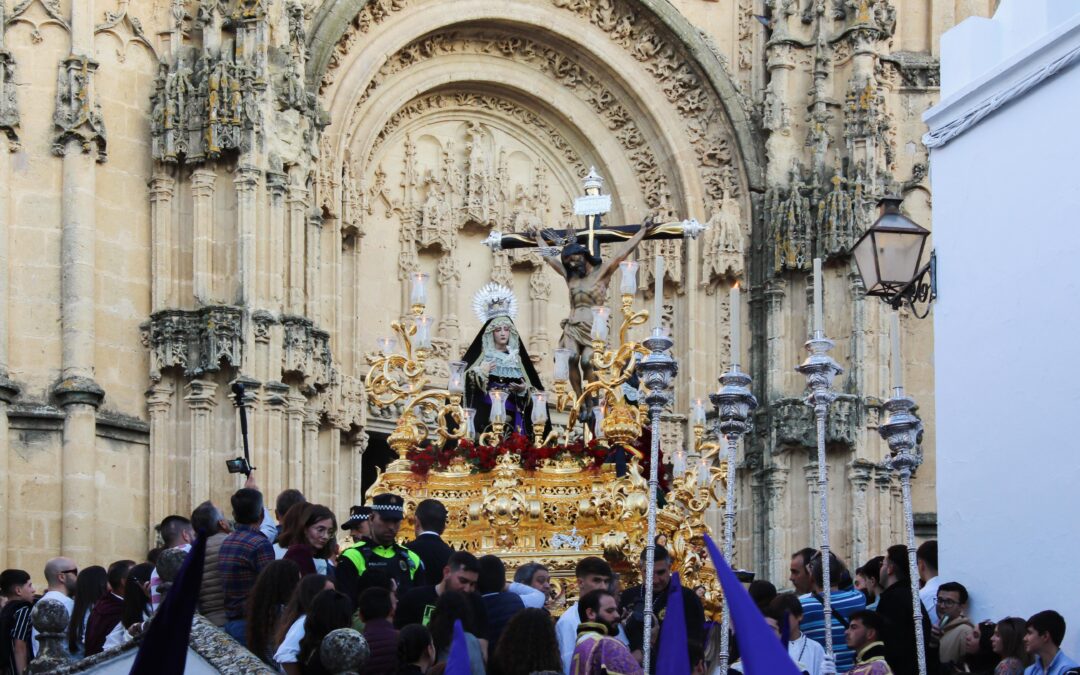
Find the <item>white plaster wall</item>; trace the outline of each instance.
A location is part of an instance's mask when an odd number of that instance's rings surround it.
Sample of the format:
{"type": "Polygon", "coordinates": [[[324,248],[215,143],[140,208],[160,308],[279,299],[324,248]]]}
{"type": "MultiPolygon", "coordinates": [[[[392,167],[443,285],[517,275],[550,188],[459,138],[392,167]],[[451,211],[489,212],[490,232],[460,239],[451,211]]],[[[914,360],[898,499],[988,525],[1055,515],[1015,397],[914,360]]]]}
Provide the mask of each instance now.
{"type": "MultiPolygon", "coordinates": [[[[1080,416],[1080,258],[1080,132],[1075,121],[1080,104],[1080,66],[1073,65],[930,154],[934,204],[934,236],[939,262],[938,298],[934,310],[940,559],[942,577],[964,583],[972,594],[971,616],[996,620],[1011,615],[1026,618],[1038,610],[1052,608],[1064,614],[1068,626],[1063,649],[1075,658],[1080,656],[1080,594],[1075,572],[1080,560],[1080,436],[1074,423],[1080,416]]],[[[932,130],[950,121],[947,100],[926,116],[932,130]]],[[[978,97],[980,84],[954,81],[950,88],[970,101],[978,97]]],[[[963,52],[949,50],[943,41],[943,72],[949,59],[968,58],[963,52]]],[[[977,78],[987,74],[959,64],[953,69],[977,78]]],[[[1080,37],[1073,31],[1065,48],[1080,48],[1080,37]]]]}

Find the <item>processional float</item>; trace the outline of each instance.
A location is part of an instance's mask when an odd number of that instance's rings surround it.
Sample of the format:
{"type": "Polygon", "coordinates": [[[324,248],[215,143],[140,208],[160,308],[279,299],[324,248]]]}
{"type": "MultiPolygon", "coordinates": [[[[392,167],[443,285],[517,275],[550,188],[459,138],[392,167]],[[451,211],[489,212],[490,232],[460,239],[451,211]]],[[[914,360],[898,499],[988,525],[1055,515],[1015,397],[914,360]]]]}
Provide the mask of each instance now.
{"type": "MultiPolygon", "coordinates": [[[[466,362],[451,362],[446,386],[436,386],[425,368],[431,353],[431,319],[425,315],[425,274],[412,275],[410,316],[391,325],[397,339],[382,339],[376,352],[368,356],[367,394],[373,406],[398,410],[399,418],[387,442],[396,456],[367,492],[368,497],[389,491],[405,497],[407,514],[423,499],[438,498],[449,510],[449,522],[443,537],[455,548],[500,555],[511,569],[532,560],[545,564],[570,598],[574,595],[573,567],[582,556],[606,557],[628,585],[638,580],[637,554],[664,540],[685,585],[699,593],[709,617],[720,618],[721,592],[703,545],[706,512],[712,505],[724,505],[731,491],[728,480],[733,462],[717,463],[719,444],[707,441],[704,409],[693,415],[695,449],[702,458],[693,471],[677,471],[658,505],[660,413],[670,402],[670,385],[678,367],[670,352],[673,342],[653,313],[653,328],[644,340],[633,340],[632,330],[648,322],[651,312],[634,310],[637,264],[626,260],[621,266],[621,322],[609,347],[608,307],[594,307],[591,337],[593,378],[575,392],[570,385],[570,352],[557,349],[551,393],[533,393],[530,434],[509,434],[504,394],[492,390],[489,421],[480,429],[465,404],[466,362]],[[624,386],[635,375],[645,393],[637,403],[624,395],[624,386]],[[610,460],[616,455],[625,456],[626,472],[620,472],[610,460]]],[[[584,231],[543,232],[542,243],[557,245],[573,238],[598,249],[599,242],[627,240],[638,226],[602,227],[599,221],[606,208],[595,172],[590,174],[578,213],[587,217],[584,231]]],[[[680,223],[646,224],[646,239],[695,236],[703,229],[695,220],[680,223]]],[[[535,239],[515,234],[490,236],[488,245],[511,247],[536,246],[535,239]]],[[[738,425],[723,427],[731,453],[738,425]]],[[[485,287],[489,301],[496,302],[499,290],[485,287]]],[[[745,424],[747,408],[727,405],[720,410],[740,410],[745,424]]],[[[650,605],[651,573],[646,582],[646,606],[650,605]]]]}

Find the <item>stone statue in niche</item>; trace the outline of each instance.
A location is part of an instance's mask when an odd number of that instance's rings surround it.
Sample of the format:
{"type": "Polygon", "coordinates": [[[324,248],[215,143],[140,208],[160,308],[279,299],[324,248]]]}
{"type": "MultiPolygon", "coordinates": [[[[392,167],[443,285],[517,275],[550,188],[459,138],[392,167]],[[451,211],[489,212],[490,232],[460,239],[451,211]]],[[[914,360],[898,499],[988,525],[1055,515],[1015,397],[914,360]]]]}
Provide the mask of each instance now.
{"type": "Polygon", "coordinates": [[[492,196],[492,181],[484,146],[485,136],[479,124],[475,122],[469,122],[466,132],[467,163],[467,177],[466,210],[469,218],[485,224],[490,221],[490,203],[492,196]]]}
{"type": "Polygon", "coordinates": [[[425,180],[427,187],[427,197],[422,208],[421,225],[419,235],[419,244],[423,247],[439,244],[446,250],[450,250],[454,232],[452,208],[450,202],[450,192],[447,184],[434,178],[429,172],[425,180]]]}
{"type": "Polygon", "coordinates": [[[705,230],[702,258],[703,264],[702,276],[703,284],[710,295],[714,292],[712,281],[729,276],[737,278],[742,276],[744,270],[743,257],[743,248],[744,244],[741,221],[741,208],[738,201],[728,191],[713,207],[712,215],[705,230]]]}

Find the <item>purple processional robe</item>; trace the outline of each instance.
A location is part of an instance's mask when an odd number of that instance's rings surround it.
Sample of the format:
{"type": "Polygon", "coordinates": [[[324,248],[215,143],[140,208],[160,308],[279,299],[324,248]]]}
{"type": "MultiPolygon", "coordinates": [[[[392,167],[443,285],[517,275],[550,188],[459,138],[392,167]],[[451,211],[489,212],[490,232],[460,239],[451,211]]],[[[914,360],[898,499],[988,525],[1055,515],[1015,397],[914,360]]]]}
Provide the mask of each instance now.
{"type": "Polygon", "coordinates": [[[578,638],[571,662],[570,675],[641,675],[644,671],[625,645],[617,639],[603,635],[585,626],[579,627],[578,638]]]}

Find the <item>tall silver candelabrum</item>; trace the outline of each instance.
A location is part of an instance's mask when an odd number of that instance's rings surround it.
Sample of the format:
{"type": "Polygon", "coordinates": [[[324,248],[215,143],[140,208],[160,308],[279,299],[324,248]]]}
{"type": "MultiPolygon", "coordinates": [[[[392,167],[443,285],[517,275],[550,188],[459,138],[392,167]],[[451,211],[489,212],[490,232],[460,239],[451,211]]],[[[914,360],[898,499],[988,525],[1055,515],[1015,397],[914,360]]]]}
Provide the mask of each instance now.
{"type": "MultiPolygon", "coordinates": [[[[733,565],[735,508],[735,461],[739,439],[749,431],[749,415],[759,405],[749,388],[752,378],[739,370],[738,364],[733,363],[731,369],[719,378],[721,386],[719,392],[710,394],[709,398],[718,412],[719,422],[718,426],[726,441],[726,497],[724,523],[724,554],[729,564],[733,565]]],[[[728,604],[725,599],[722,611],[721,642],[718,672],[727,673],[730,653],[730,614],[728,604]]]]}
{"type": "Polygon", "coordinates": [[[820,502],[819,525],[819,538],[821,555],[823,592],[823,615],[824,625],[831,628],[825,631],[825,648],[829,656],[833,655],[830,560],[831,556],[828,517],[828,489],[826,447],[826,427],[828,407],[838,396],[832,389],[833,379],[844,371],[828,353],[835,344],[825,336],[823,331],[815,330],[813,336],[805,345],[810,355],[796,370],[805,376],[809,393],[804,401],[814,409],[816,422],[818,477],[818,487],[820,502]]]}
{"type": "Polygon", "coordinates": [[[647,390],[645,400],[649,409],[651,428],[650,464],[648,486],[647,539],[644,578],[644,622],[643,667],[645,674],[650,671],[651,655],[650,638],[653,622],[653,599],[659,454],[660,442],[660,415],[670,400],[669,387],[678,370],[678,363],[669,353],[674,341],[659,328],[654,328],[651,336],[642,343],[651,352],[637,363],[636,372],[647,390]]]}
{"type": "Polygon", "coordinates": [[[917,567],[911,491],[911,478],[914,471],[922,462],[922,457],[916,450],[919,433],[922,429],[922,421],[912,413],[915,403],[914,399],[905,395],[902,387],[894,387],[892,397],[883,404],[887,415],[887,421],[879,426],[879,433],[889,446],[891,454],[884,463],[890,468],[898,471],[901,482],[911,588],[913,616],[919,674],[927,674],[923,629],[921,601],[919,594],[919,576],[917,567]]]}

